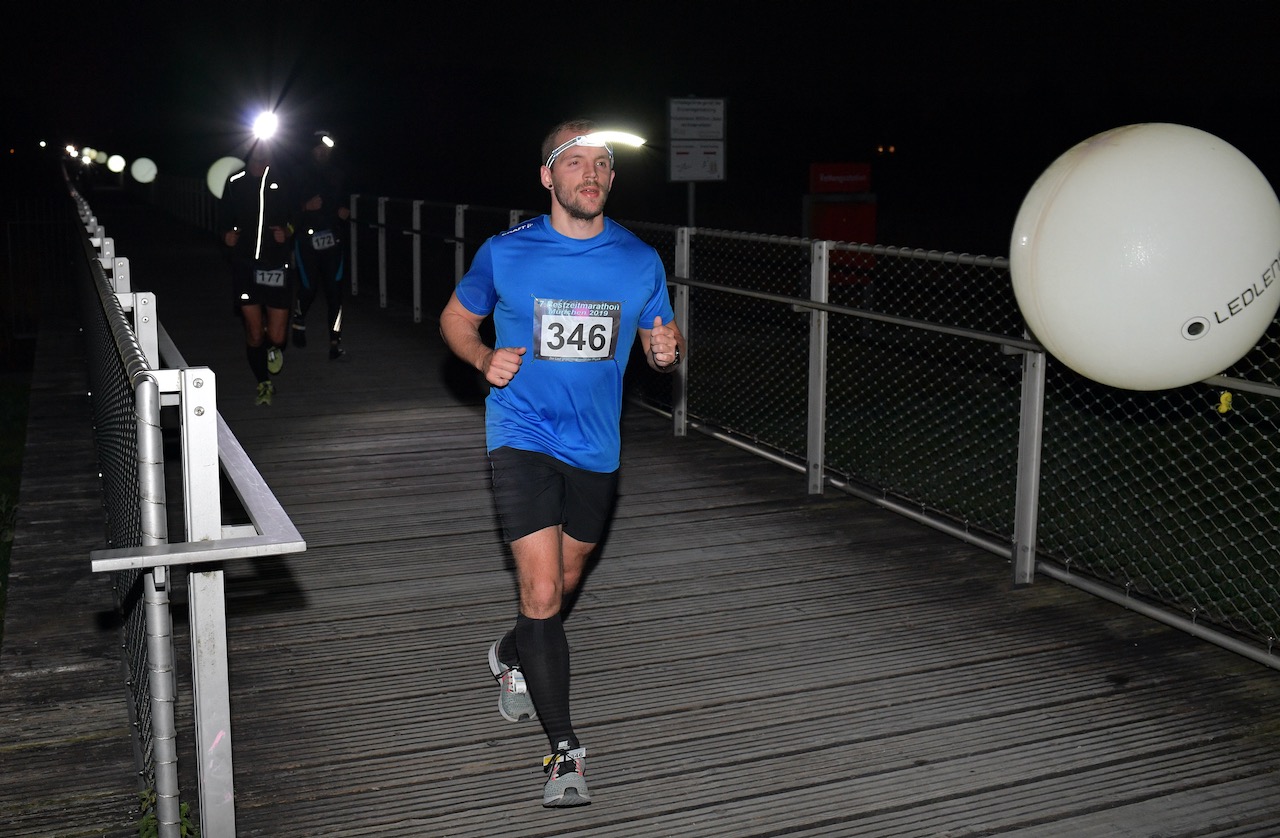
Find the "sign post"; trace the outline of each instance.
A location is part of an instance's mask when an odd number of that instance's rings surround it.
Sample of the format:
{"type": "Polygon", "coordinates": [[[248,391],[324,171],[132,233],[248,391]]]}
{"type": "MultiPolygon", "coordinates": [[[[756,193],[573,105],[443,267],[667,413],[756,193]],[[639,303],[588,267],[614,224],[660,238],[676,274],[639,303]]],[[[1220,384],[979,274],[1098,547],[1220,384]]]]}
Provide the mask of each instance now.
{"type": "Polygon", "coordinates": [[[694,227],[695,183],[699,181],[723,181],[725,177],[725,119],[726,101],[722,99],[672,98],[669,102],[670,182],[688,182],[688,226],[694,227]]]}

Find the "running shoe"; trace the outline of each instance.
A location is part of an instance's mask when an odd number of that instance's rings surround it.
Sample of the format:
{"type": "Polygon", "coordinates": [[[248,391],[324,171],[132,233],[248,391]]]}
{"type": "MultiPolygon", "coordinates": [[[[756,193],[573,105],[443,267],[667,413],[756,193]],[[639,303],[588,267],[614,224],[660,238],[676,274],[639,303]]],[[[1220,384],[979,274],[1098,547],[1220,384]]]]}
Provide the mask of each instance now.
{"type": "Polygon", "coordinates": [[[500,661],[498,657],[498,646],[500,641],[495,641],[488,651],[489,666],[492,674],[499,684],[500,692],[498,705],[501,715],[508,721],[516,722],[528,719],[536,719],[537,715],[534,703],[528,693],[525,679],[518,666],[510,667],[500,661]]]}
{"type": "Polygon", "coordinates": [[[306,330],[306,325],[296,315],[291,323],[292,342],[295,347],[299,348],[303,348],[307,345],[306,330]]]}
{"type": "Polygon", "coordinates": [[[329,360],[336,360],[340,359],[345,355],[345,351],[342,347],[340,342],[331,342],[329,350],[329,360]]]}
{"type": "Polygon", "coordinates": [[[543,758],[544,771],[549,775],[544,787],[543,807],[568,807],[589,804],[592,799],[585,780],[585,764],[586,750],[584,746],[569,750],[567,742],[561,742],[555,753],[543,758]]]}
{"type": "Polygon", "coordinates": [[[269,381],[259,382],[257,389],[257,394],[255,400],[255,404],[260,405],[271,406],[275,389],[273,383],[269,381]]]}
{"type": "Polygon", "coordinates": [[[282,350],[275,346],[271,346],[268,351],[267,356],[267,365],[269,373],[273,375],[279,374],[282,369],[284,361],[284,354],[282,350]]]}

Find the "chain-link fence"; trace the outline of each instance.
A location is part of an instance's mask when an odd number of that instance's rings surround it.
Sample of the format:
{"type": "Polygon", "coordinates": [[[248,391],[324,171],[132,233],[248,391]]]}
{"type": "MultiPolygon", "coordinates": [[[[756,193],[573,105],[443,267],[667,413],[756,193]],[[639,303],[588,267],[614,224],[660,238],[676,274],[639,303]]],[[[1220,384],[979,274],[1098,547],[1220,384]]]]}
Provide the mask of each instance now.
{"type": "MultiPolygon", "coordinates": [[[[682,383],[689,422],[811,472],[814,426],[822,429],[820,470],[830,484],[848,487],[1009,557],[1014,542],[1019,452],[1024,352],[1038,349],[1026,339],[1004,258],[831,242],[816,265],[812,240],[685,228],[690,246],[682,256],[677,226],[622,222],[661,253],[672,284],[690,287],[689,356],[682,383]],[[815,311],[825,314],[819,353],[812,348],[815,311]],[[824,298],[815,295],[815,269],[823,278],[824,298]]],[[[1205,626],[1217,642],[1245,645],[1267,664],[1280,627],[1280,572],[1276,557],[1274,470],[1280,415],[1280,324],[1274,324],[1254,350],[1220,377],[1177,389],[1150,393],[1118,390],[1082,378],[1052,358],[1047,359],[1035,544],[1041,569],[1103,585],[1116,597],[1151,604],[1175,624],[1205,626]]],[[[359,258],[352,261],[364,284],[375,271],[388,277],[386,306],[399,309],[418,294],[433,319],[481,241],[533,212],[428,203],[411,237],[390,222],[395,213],[374,217],[379,198],[355,200],[359,258]],[[379,230],[391,240],[415,241],[425,254],[412,271],[411,244],[401,244],[399,254],[372,245],[379,230]]],[[[634,364],[631,391],[662,410],[672,407],[671,378],[650,375],[634,364]]]]}
{"type": "MultiPolygon", "coordinates": [[[[82,200],[76,207],[84,231],[76,245],[77,294],[85,340],[95,444],[100,469],[107,545],[113,548],[131,548],[165,542],[167,536],[164,506],[163,460],[154,449],[160,425],[159,397],[146,397],[139,391],[155,391],[145,356],[96,254],[93,235],[103,236],[82,200]],[[140,464],[151,461],[150,471],[140,464]]],[[[157,587],[152,574],[138,568],[112,573],[117,608],[123,621],[123,647],[141,785],[155,791],[157,815],[164,834],[176,834],[166,827],[179,821],[172,636],[168,594],[163,586],[157,587]]]]}
{"type": "MultiPolygon", "coordinates": [[[[1274,467],[1280,403],[1274,390],[1280,365],[1280,328],[1275,328],[1221,380],[1152,393],[1117,390],[1081,377],[1053,359],[1048,359],[1037,533],[1038,558],[1251,644],[1269,657],[1280,626],[1274,467]]],[[[823,464],[826,474],[885,498],[1007,554],[1013,539],[1021,408],[1023,326],[1004,259],[833,242],[827,255],[823,464]]],[[[627,223],[662,254],[674,284],[688,279],[691,289],[686,398],[690,420],[802,465],[808,455],[812,389],[810,343],[814,243],[807,240],[702,230],[692,231],[687,266],[676,265],[677,227],[627,223]]],[[[640,373],[636,388],[660,407],[670,408],[669,382],[640,373]]],[[[494,232],[466,226],[468,239],[494,232]]]]}

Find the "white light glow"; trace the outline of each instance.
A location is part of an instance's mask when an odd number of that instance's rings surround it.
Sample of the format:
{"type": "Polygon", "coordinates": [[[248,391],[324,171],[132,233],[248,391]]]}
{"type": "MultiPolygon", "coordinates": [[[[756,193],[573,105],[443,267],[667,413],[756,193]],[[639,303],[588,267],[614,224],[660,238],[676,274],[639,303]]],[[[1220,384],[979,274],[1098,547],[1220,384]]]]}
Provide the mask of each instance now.
{"type": "Polygon", "coordinates": [[[206,184],[210,192],[216,198],[221,199],[227,179],[234,173],[242,169],[246,163],[238,157],[227,156],[216,160],[208,169],[206,177],[206,184]]]}
{"type": "Polygon", "coordinates": [[[131,174],[137,182],[145,184],[154,181],[157,174],[157,166],[153,161],[144,157],[135,160],[130,168],[131,174]]]}
{"type": "Polygon", "coordinates": [[[254,121],[253,126],[253,133],[256,138],[264,140],[272,137],[275,133],[279,126],[279,121],[277,116],[270,111],[261,113],[254,121]]]}

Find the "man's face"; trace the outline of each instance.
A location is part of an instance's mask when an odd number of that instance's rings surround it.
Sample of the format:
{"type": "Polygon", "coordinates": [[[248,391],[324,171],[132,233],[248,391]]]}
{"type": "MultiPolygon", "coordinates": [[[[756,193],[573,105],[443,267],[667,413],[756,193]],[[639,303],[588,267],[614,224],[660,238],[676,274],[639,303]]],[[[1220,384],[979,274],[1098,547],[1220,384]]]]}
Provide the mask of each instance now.
{"type": "MultiPolygon", "coordinates": [[[[551,189],[554,200],[564,208],[571,217],[581,220],[591,220],[602,214],[612,185],[614,174],[608,150],[604,147],[572,146],[557,157],[551,168],[542,167],[542,178],[544,186],[551,189]]],[[[556,146],[582,134],[574,131],[563,131],[555,140],[556,146]]]]}

